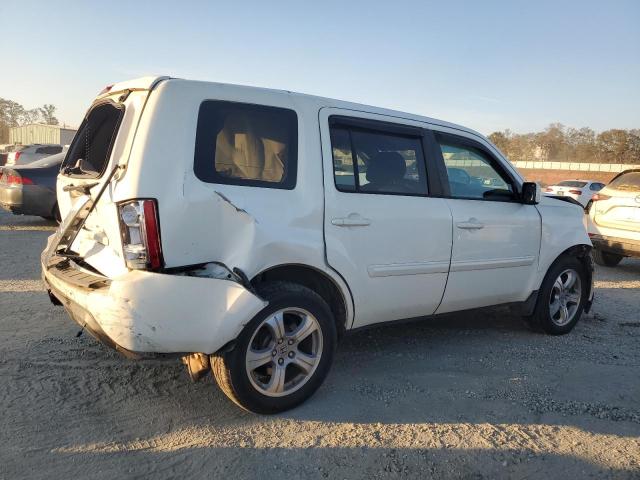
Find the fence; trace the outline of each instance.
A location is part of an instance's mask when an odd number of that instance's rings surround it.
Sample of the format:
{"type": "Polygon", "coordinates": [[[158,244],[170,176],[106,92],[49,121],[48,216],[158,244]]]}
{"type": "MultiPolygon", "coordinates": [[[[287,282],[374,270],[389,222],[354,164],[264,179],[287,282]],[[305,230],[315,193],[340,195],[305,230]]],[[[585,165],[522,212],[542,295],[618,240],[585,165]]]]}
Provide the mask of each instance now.
{"type": "Polygon", "coordinates": [[[563,170],[570,171],[593,172],[618,173],[622,171],[634,168],[640,168],[640,164],[612,164],[590,163],[566,162],[552,162],[530,161],[514,161],[513,164],[516,168],[523,169],[550,170],[563,170]]]}

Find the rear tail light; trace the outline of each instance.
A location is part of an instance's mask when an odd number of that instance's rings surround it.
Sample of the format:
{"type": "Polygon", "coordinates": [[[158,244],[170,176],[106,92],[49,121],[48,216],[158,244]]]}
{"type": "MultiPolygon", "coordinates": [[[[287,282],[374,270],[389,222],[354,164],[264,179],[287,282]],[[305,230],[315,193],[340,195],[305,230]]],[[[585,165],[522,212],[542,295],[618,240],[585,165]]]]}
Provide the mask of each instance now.
{"type": "Polygon", "coordinates": [[[34,183],[31,179],[17,175],[7,174],[5,179],[6,183],[10,184],[14,184],[31,185],[34,183]]]}
{"type": "Polygon", "coordinates": [[[125,261],[128,268],[143,270],[158,270],[163,267],[163,261],[161,247],[159,222],[156,201],[152,199],[141,199],[127,202],[118,205],[118,209],[125,261]]]}
{"type": "Polygon", "coordinates": [[[13,157],[14,161],[14,163],[17,163],[20,157],[22,152],[15,152],[13,157]]]}
{"type": "Polygon", "coordinates": [[[575,189],[571,189],[570,191],[569,189],[569,193],[577,195],[581,195],[583,191],[575,189]]]}
{"type": "Polygon", "coordinates": [[[592,197],[592,201],[607,200],[611,198],[611,196],[599,193],[595,193],[592,197]]]}
{"type": "Polygon", "coordinates": [[[553,192],[553,189],[549,187],[546,187],[545,190],[545,192],[553,192]]]}

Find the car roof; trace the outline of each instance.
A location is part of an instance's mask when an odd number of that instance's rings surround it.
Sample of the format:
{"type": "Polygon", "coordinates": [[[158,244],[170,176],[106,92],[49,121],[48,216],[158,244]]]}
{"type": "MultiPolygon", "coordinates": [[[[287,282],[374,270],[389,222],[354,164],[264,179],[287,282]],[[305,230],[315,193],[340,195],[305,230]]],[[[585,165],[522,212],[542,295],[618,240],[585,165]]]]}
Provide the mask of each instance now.
{"type": "Polygon", "coordinates": [[[491,143],[484,135],[472,129],[453,123],[429,117],[401,111],[364,104],[285,90],[274,89],[216,82],[183,79],[164,76],[145,77],[115,84],[112,91],[123,87],[134,88],[153,89],[164,81],[186,83],[197,85],[212,85],[221,86],[228,90],[256,90],[274,95],[291,96],[302,101],[311,101],[324,107],[329,107],[361,111],[425,123],[428,123],[461,131],[481,138],[491,143]]]}

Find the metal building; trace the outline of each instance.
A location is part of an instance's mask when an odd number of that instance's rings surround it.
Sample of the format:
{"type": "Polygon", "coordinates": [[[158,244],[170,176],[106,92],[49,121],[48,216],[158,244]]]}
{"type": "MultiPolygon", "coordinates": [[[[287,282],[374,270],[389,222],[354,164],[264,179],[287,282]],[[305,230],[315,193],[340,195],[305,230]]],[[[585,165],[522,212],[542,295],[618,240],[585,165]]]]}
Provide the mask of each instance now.
{"type": "Polygon", "coordinates": [[[70,144],[77,130],[57,125],[35,124],[29,124],[23,126],[15,127],[11,127],[9,133],[9,143],[26,145],[31,144],[53,144],[66,145],[70,144]]]}

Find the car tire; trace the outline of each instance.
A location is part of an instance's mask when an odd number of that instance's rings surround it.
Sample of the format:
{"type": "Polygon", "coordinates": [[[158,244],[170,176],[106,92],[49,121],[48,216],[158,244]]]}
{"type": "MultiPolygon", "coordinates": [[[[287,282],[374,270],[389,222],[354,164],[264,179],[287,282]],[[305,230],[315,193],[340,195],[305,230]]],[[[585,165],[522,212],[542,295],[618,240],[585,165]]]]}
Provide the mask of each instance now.
{"type": "Polygon", "coordinates": [[[538,296],[533,314],[525,318],[533,329],[554,335],[566,334],[572,330],[580,318],[587,298],[588,286],[588,278],[583,263],[575,257],[563,254],[549,269],[538,292],[538,296]]]}
{"type": "Polygon", "coordinates": [[[599,249],[593,249],[592,253],[595,263],[602,266],[613,267],[617,266],[624,257],[621,255],[603,251],[599,249]]]}
{"type": "Polygon", "coordinates": [[[327,375],[333,360],[337,343],[337,329],[331,310],[323,298],[309,288],[289,282],[268,282],[257,287],[258,295],[268,301],[268,305],[249,322],[239,335],[232,350],[217,353],[210,357],[211,368],[216,382],[229,399],[246,410],[261,414],[271,414],[291,409],[309,398],[320,386],[327,375]]]}

